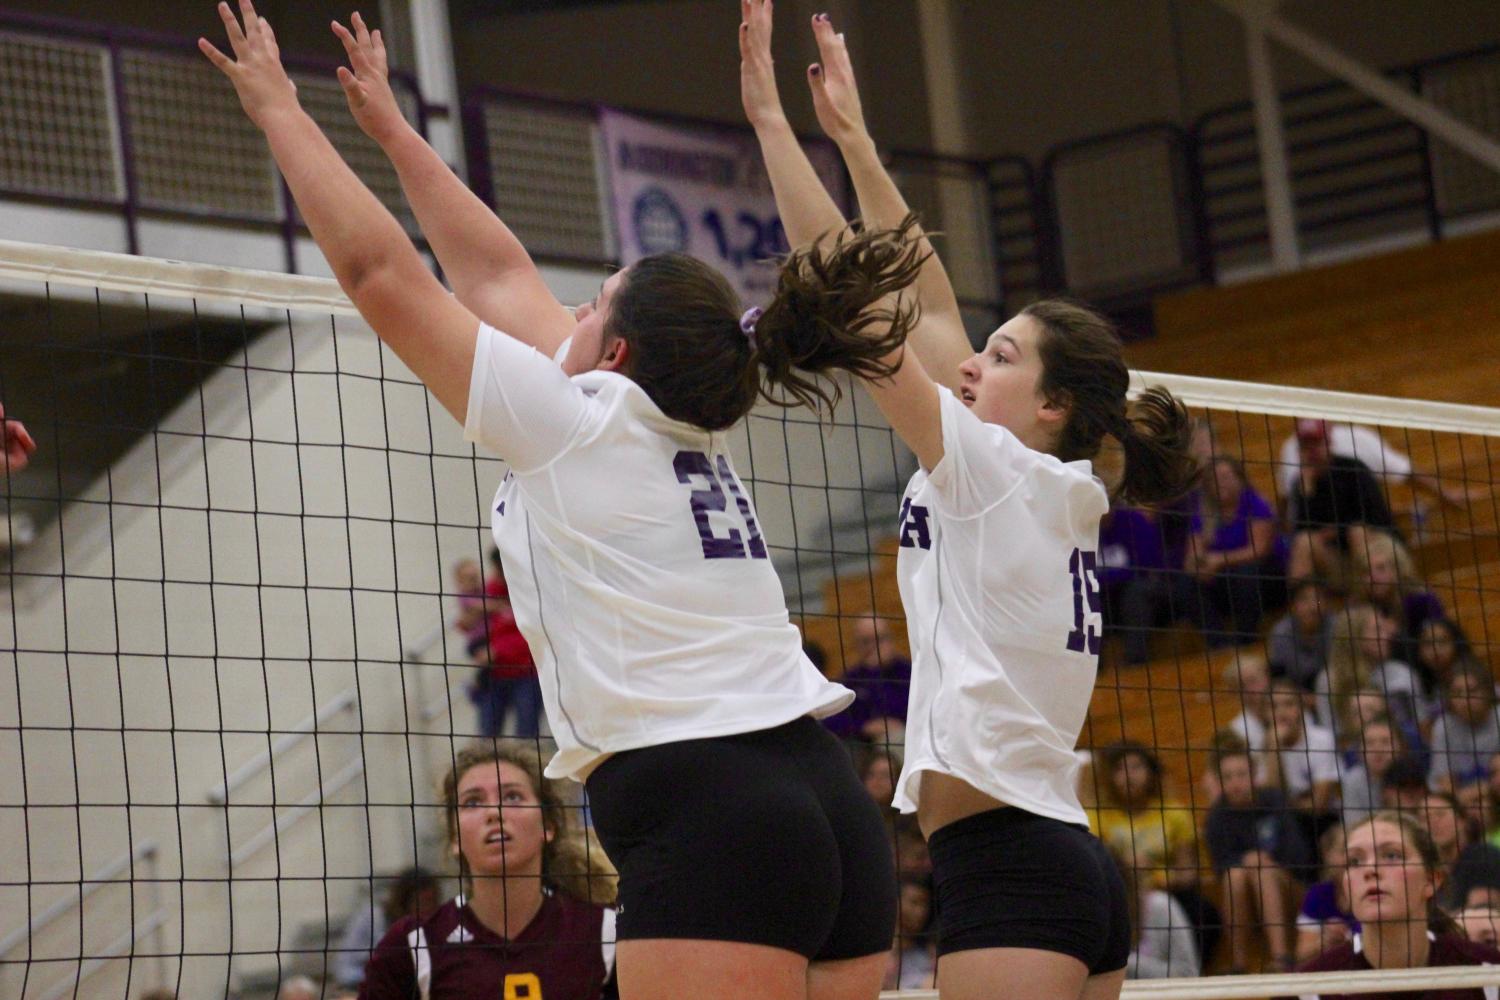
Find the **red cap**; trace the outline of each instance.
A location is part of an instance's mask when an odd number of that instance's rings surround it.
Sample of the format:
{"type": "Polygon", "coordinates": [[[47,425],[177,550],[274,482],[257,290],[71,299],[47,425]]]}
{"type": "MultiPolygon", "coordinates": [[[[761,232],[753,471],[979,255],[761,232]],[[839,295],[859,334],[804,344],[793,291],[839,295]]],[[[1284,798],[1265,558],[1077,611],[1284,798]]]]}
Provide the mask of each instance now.
{"type": "Polygon", "coordinates": [[[1326,441],[1328,437],[1327,425],[1324,420],[1313,418],[1301,418],[1296,421],[1296,435],[1299,441],[1314,442],[1326,441]]]}

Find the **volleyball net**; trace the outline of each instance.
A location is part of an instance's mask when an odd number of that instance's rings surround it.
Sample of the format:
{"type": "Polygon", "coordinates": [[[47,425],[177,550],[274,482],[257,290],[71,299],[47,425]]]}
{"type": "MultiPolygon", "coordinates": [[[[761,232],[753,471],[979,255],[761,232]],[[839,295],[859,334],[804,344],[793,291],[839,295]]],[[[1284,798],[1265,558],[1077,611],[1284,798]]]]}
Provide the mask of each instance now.
{"type": "MultiPolygon", "coordinates": [[[[331,282],[74,250],[0,243],[0,400],[40,446],[29,468],[4,476],[4,680],[0,681],[0,996],[274,995],[276,983],[306,973],[334,991],[341,930],[405,869],[456,877],[437,783],[487,724],[475,707],[486,695],[472,636],[457,626],[489,548],[489,503],[505,467],[462,441],[461,430],[382,346],[331,282]]],[[[1339,682],[1321,689],[1309,665],[1271,662],[1276,627],[1297,599],[1286,562],[1302,555],[1295,542],[1220,579],[1161,554],[1184,535],[1210,536],[1239,510],[1227,483],[1198,508],[1141,514],[1134,536],[1120,527],[1140,512],[1115,512],[1094,581],[1079,591],[1085,641],[1098,641],[1104,658],[1081,753],[1081,794],[1139,892],[1141,973],[1190,974],[1129,984],[1133,997],[1253,997],[1500,984],[1500,968],[1345,975],[1337,980],[1221,973],[1236,963],[1270,969],[1279,941],[1295,939],[1297,906],[1338,862],[1315,843],[1348,804],[1338,796],[1358,764],[1388,774],[1361,741],[1366,724],[1396,719],[1398,755],[1427,754],[1417,783],[1388,801],[1410,808],[1440,842],[1451,877],[1497,827],[1486,725],[1493,729],[1493,679],[1466,749],[1452,724],[1450,688],[1478,663],[1490,677],[1500,532],[1494,488],[1500,410],[1153,375],[1203,416],[1211,455],[1236,460],[1224,474],[1279,508],[1290,478],[1283,447],[1351,424],[1372,428],[1389,450],[1377,477],[1397,543],[1398,598],[1458,626],[1453,650],[1397,619],[1385,640],[1350,631],[1366,605],[1391,605],[1372,585],[1377,542],[1317,567],[1318,648],[1387,642],[1386,656],[1343,658],[1339,682]],[[1204,829],[1224,786],[1211,762],[1245,738],[1258,767],[1277,752],[1286,835],[1306,837],[1310,853],[1268,841],[1288,939],[1236,891],[1204,829]],[[1287,675],[1311,726],[1342,712],[1336,746],[1266,750],[1264,728],[1287,675]],[[1129,761],[1143,759],[1157,786],[1142,798],[1129,761]]],[[[915,465],[865,396],[849,390],[830,422],[801,411],[758,410],[734,434],[735,459],[811,654],[877,692],[884,709],[848,731],[862,777],[878,799],[898,766],[907,646],[894,573],[904,481],[915,465]]],[[[898,866],[920,892],[922,839],[904,822],[892,822],[898,866]]],[[[920,928],[893,949],[893,986],[931,953],[920,928]]],[[[1500,883],[1482,863],[1458,900],[1475,905],[1500,883]]],[[[1331,911],[1303,922],[1331,941],[1346,910],[1335,889],[1331,911]]],[[[502,716],[498,739],[546,757],[547,739],[512,736],[515,716],[502,716]]]]}

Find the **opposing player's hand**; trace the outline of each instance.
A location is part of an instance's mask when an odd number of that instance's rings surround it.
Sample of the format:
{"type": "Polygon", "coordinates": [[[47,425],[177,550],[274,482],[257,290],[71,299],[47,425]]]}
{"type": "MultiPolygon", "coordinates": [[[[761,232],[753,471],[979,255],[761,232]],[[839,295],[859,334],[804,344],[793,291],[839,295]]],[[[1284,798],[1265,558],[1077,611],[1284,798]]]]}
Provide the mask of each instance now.
{"type": "Polygon", "coordinates": [[[835,32],[828,14],[818,14],[812,18],[813,31],[820,53],[821,62],[809,67],[808,75],[817,117],[826,134],[838,144],[864,136],[866,128],[858,90],[843,34],[835,32]]]}
{"type": "Polygon", "coordinates": [[[205,38],[198,39],[199,49],[232,83],[246,113],[257,126],[265,129],[270,118],[279,112],[298,109],[295,86],[280,62],[278,46],[269,23],[257,15],[251,0],[239,0],[240,18],[236,17],[227,2],[220,2],[217,9],[224,23],[234,58],[229,58],[205,38]]]}
{"type": "Polygon", "coordinates": [[[36,451],[36,443],[23,424],[17,420],[5,418],[3,406],[0,406],[0,445],[4,445],[1,460],[4,464],[3,472],[10,474],[18,473],[27,467],[31,455],[36,451]]]}
{"type": "Polygon", "coordinates": [[[343,44],[349,59],[349,66],[340,66],[337,71],[338,80],[343,88],[351,113],[363,131],[378,144],[405,127],[406,122],[389,83],[387,55],[380,30],[370,31],[357,11],[351,15],[352,31],[336,21],[332,22],[332,30],[343,44]]]}
{"type": "Polygon", "coordinates": [[[741,83],[742,101],[748,121],[754,127],[786,121],[774,75],[774,63],[771,53],[772,21],[773,6],[771,0],[741,0],[741,22],[739,32],[741,60],[741,83]]]}

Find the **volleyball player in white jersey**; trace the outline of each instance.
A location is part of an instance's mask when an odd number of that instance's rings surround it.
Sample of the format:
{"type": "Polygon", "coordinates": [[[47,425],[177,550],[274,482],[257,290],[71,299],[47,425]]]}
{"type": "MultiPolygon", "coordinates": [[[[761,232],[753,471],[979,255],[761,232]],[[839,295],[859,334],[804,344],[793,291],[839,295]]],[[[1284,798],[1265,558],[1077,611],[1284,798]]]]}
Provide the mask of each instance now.
{"type": "MultiPolygon", "coordinates": [[[[977,355],[968,344],[956,298],[940,263],[932,256],[915,285],[923,312],[895,376],[866,382],[871,395],[921,463],[902,499],[898,574],[914,655],[903,770],[895,799],[902,811],[916,811],[931,850],[938,916],[938,987],[944,999],[1118,997],[1130,948],[1125,888],[1104,847],[1090,833],[1076,794],[1076,744],[1093,693],[1100,636],[1099,593],[1094,575],[1099,525],[1110,498],[1092,463],[1106,434],[1122,444],[1126,467],[1116,493],[1132,503],[1166,499],[1185,488],[1191,472],[1187,414],[1167,392],[1150,390],[1127,412],[1127,376],[1118,339],[1105,319],[1078,305],[1040,302],[997,329],[977,355]]],[[[837,228],[843,221],[790,132],[776,93],[770,53],[771,6],[768,0],[742,0],[742,89],[746,112],[759,135],[785,226],[794,244],[837,228]]],[[[868,225],[906,216],[907,209],[867,136],[843,40],[821,14],[813,23],[822,61],[809,70],[819,120],[844,153],[868,225]]]]}
{"type": "MultiPolygon", "coordinates": [[[[894,873],[881,819],[836,740],[813,720],[847,706],[852,693],[826,681],[803,655],[748,496],[730,463],[725,433],[772,388],[809,403],[824,391],[802,371],[890,372],[888,357],[902,345],[915,313],[891,304],[920,268],[920,251],[900,233],[866,233],[788,260],[771,303],[742,317],[732,288],[709,267],[679,254],[651,257],[611,276],[572,327],[523,254],[485,313],[508,324],[505,333],[485,324],[436,282],[395,220],[357,179],[298,103],[268,25],[242,0],[243,28],[226,3],[219,6],[235,59],[200,39],[200,48],[233,82],[247,115],[263,130],[304,218],[346,292],[377,333],[475,439],[507,459],[511,469],[495,498],[494,535],[505,562],[513,607],[537,659],[558,751],[546,774],[587,780],[596,830],[620,873],[617,979],[625,1000],[731,996],[756,1000],[866,1000],[878,993],[896,917],[894,873]],[[550,356],[572,337],[561,368],[550,356]]],[[[362,106],[369,68],[362,59],[339,74],[353,108],[362,106]]]]}

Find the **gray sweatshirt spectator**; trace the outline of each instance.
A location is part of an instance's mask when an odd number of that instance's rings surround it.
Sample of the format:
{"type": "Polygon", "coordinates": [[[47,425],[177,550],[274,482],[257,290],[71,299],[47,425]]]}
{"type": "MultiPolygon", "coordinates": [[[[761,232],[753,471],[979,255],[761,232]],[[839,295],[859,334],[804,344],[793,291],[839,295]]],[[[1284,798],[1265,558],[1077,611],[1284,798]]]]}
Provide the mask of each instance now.
{"type": "Polygon", "coordinates": [[[1461,784],[1487,776],[1487,765],[1491,756],[1500,751],[1500,720],[1497,716],[1494,681],[1482,666],[1470,663],[1456,670],[1449,684],[1443,712],[1434,723],[1431,738],[1431,761],[1430,782],[1435,789],[1451,784],[1461,784]]]}
{"type": "Polygon", "coordinates": [[[1295,587],[1287,613],[1271,627],[1267,640],[1267,659],[1273,676],[1290,678],[1306,691],[1313,692],[1318,678],[1326,669],[1332,621],[1324,612],[1325,593],[1317,582],[1306,581],[1295,587]]]}

